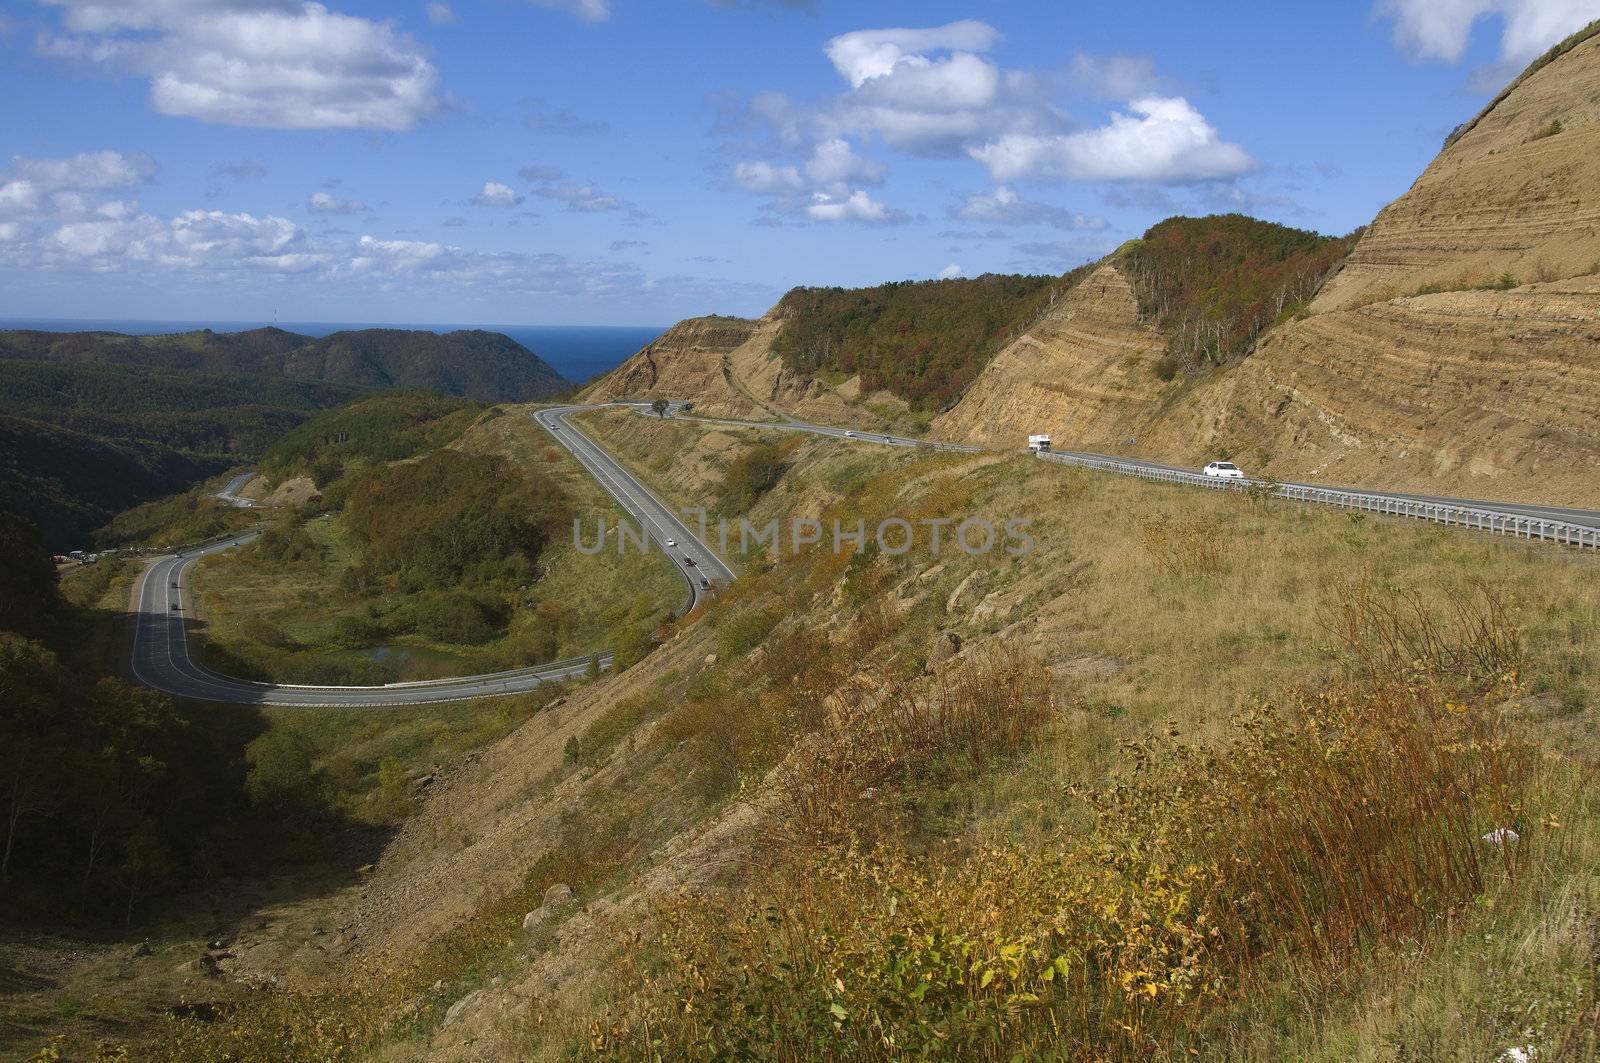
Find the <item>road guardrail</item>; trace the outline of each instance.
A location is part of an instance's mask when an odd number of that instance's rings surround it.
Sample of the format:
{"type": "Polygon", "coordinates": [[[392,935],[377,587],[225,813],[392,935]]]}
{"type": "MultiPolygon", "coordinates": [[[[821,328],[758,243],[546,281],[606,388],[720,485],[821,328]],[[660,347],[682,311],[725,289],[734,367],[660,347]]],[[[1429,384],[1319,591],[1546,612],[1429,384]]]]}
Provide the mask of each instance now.
{"type": "Polygon", "coordinates": [[[1455,504],[1364,493],[1347,490],[1249,479],[1209,477],[1203,474],[1120,461],[1116,459],[1052,452],[1038,455],[1041,459],[1150,480],[1217,489],[1245,490],[1251,487],[1268,489],[1271,497],[1330,506],[1344,510],[1415,519],[1513,537],[1589,549],[1600,549],[1600,528],[1455,504]]]}

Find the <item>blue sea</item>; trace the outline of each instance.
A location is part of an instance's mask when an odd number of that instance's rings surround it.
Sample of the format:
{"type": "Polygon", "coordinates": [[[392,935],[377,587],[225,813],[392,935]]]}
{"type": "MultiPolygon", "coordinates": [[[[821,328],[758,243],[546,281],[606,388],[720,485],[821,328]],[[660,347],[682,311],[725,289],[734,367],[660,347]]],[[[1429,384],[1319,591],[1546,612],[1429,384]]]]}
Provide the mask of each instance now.
{"type": "Polygon", "coordinates": [[[138,335],[149,335],[210,329],[219,332],[241,331],[272,324],[291,332],[318,337],[338,331],[372,328],[396,328],[444,333],[462,328],[501,332],[533,351],[568,380],[582,383],[613,368],[665,331],[665,327],[609,326],[476,325],[297,322],[246,322],[0,318],[0,329],[33,329],[64,332],[85,331],[107,331],[138,335]]]}

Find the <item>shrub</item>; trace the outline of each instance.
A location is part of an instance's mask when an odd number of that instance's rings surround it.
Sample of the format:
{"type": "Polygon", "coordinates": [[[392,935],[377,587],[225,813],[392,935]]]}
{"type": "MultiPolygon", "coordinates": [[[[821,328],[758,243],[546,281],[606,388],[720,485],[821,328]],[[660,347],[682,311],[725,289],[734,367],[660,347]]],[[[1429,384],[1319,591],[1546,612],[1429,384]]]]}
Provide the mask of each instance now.
{"type": "Polygon", "coordinates": [[[1165,572],[1181,576],[1203,576],[1221,572],[1226,565],[1232,534],[1217,518],[1203,516],[1184,518],[1158,517],[1140,520],[1137,539],[1147,555],[1165,572]]]}

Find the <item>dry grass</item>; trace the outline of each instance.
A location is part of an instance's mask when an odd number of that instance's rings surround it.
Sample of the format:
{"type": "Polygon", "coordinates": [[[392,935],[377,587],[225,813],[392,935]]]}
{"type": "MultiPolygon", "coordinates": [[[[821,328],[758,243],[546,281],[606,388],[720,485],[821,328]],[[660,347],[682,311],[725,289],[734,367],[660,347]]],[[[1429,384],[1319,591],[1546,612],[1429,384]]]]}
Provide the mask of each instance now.
{"type": "MultiPolygon", "coordinates": [[[[663,961],[640,1008],[593,1029],[598,1054],[647,1059],[777,1058],[781,1059],[1034,1058],[1041,1052],[1082,1060],[1175,1058],[1203,1048],[1202,1021],[1249,988],[1266,960],[1276,973],[1339,969],[1366,943],[1415,936],[1491,887],[1510,895],[1527,854],[1541,844],[1538,759],[1499,707],[1504,691],[1478,688],[1463,674],[1417,684],[1412,669],[1359,686],[1333,684],[1313,693],[1290,693],[1241,719],[1222,745],[1186,745],[1163,738],[1130,749],[1131,770],[1117,784],[1083,794],[1095,817],[1084,835],[1059,834],[1043,847],[989,846],[967,854],[947,845],[919,855],[882,836],[863,849],[857,832],[827,829],[864,795],[839,779],[889,785],[911,764],[933,764],[948,752],[1019,750],[1047,720],[1038,676],[1014,656],[950,669],[926,701],[903,702],[875,691],[840,715],[852,724],[796,757],[779,817],[801,824],[789,861],[721,901],[687,901],[662,919],[663,961]],[[1503,825],[1521,830],[1518,846],[1487,846],[1481,835],[1503,825]]],[[[1454,646],[1471,644],[1496,614],[1471,611],[1454,621],[1429,616],[1430,628],[1454,646]]]]}

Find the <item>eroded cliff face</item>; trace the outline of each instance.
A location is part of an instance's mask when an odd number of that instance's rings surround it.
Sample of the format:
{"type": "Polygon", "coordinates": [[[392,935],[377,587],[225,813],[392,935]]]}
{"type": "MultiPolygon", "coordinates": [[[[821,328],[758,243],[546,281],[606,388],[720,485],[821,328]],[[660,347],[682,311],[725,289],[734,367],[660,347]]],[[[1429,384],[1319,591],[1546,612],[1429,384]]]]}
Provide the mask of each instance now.
{"type": "Polygon", "coordinates": [[[1341,270],[1319,293],[1307,317],[1271,331],[1244,362],[1193,389],[1147,440],[1152,454],[1195,462],[1221,449],[1271,475],[1568,505],[1600,506],[1600,35],[1526,75],[1445,150],[1406,194],[1382,211],[1341,270]]]}
{"type": "Polygon", "coordinates": [[[760,417],[765,414],[757,403],[730,382],[727,365],[734,352],[753,341],[760,344],[765,322],[722,317],[688,319],[679,323],[585,391],[582,398],[593,403],[627,399],[693,399],[697,411],[711,416],[760,417]]]}
{"type": "Polygon", "coordinates": [[[1179,387],[1161,384],[1151,370],[1166,340],[1138,317],[1133,295],[1112,264],[1104,265],[1026,335],[994,360],[959,404],[934,425],[943,437],[1019,447],[1026,432],[1049,431],[1060,448],[1116,451],[1192,465],[1229,457],[1264,475],[1443,493],[1600,507],[1600,36],[1594,36],[1523,77],[1443,151],[1406,194],[1384,209],[1303,317],[1268,331],[1248,358],[1179,387]]]}
{"type": "Polygon", "coordinates": [[[1162,397],[1174,386],[1161,381],[1153,369],[1166,348],[1166,338],[1153,326],[1140,320],[1136,299],[1128,280],[1114,263],[1106,262],[1057,301],[1026,333],[996,355],[956,406],[935,420],[932,433],[938,437],[1001,447],[1024,447],[1027,434],[1043,432],[1076,449],[1124,450],[1155,416],[1162,397]]]}
{"type": "Polygon", "coordinates": [[[583,393],[585,401],[602,402],[623,399],[688,399],[695,402],[695,412],[706,416],[778,421],[790,417],[868,428],[884,427],[906,412],[906,403],[886,393],[862,396],[857,377],[835,385],[790,371],[772,348],[783,322],[776,310],[759,319],[707,318],[689,319],[679,323],[583,393]]]}
{"type": "Polygon", "coordinates": [[[1227,453],[1252,469],[1280,477],[1584,506],[1600,503],[1600,279],[1592,276],[1498,292],[1454,292],[1404,298],[1311,317],[1270,334],[1254,354],[1215,383],[1188,395],[1145,441],[1150,452],[1197,463],[1206,454],[1227,453]]]}
{"type": "Polygon", "coordinates": [[[1600,272],[1600,41],[1598,34],[1522,78],[1439,154],[1406,194],[1383,209],[1340,271],[1324,288],[1312,306],[1314,314],[1346,309],[1368,302],[1415,294],[1425,288],[1459,289],[1494,284],[1506,274],[1520,283],[1544,282],[1600,272]]]}

